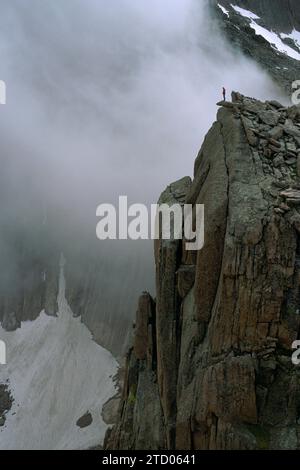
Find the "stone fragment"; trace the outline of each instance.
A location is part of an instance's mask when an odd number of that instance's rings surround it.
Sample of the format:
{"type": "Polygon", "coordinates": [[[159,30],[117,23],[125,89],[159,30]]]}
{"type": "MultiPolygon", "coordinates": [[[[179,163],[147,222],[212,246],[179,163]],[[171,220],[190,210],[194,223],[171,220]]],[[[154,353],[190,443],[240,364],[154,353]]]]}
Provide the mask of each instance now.
{"type": "Polygon", "coordinates": [[[288,135],[292,136],[296,141],[299,147],[300,145],[300,129],[299,129],[295,126],[289,122],[284,125],[284,132],[288,135]]]}
{"type": "Polygon", "coordinates": [[[266,147],[265,146],[263,153],[266,158],[270,159],[272,157],[272,153],[270,149],[266,147]]]}
{"type": "Polygon", "coordinates": [[[286,159],[285,163],[289,166],[293,166],[297,164],[297,159],[295,158],[290,158],[286,159]]]}
{"type": "Polygon", "coordinates": [[[269,137],[276,140],[280,139],[283,135],[283,128],[280,126],[274,126],[269,132],[269,137]]]}
{"type": "Polygon", "coordinates": [[[279,207],[279,208],[285,212],[290,211],[290,207],[286,204],[285,203],[281,203],[279,207]]]}
{"type": "Polygon", "coordinates": [[[252,123],[250,122],[251,121],[243,116],[241,118],[247,139],[250,145],[254,147],[258,145],[258,139],[256,135],[255,134],[254,130],[250,127],[252,123]]]}
{"type": "Polygon", "coordinates": [[[296,153],[297,155],[297,148],[295,144],[296,143],[291,142],[287,142],[286,145],[287,150],[293,153],[296,153]]]}
{"type": "Polygon", "coordinates": [[[282,156],[280,155],[278,155],[278,156],[274,158],[273,163],[274,167],[277,168],[284,164],[285,162],[282,156]]]}
{"type": "Polygon", "coordinates": [[[87,427],[91,425],[93,421],[93,418],[90,412],[88,410],[84,415],[77,420],[76,425],[82,429],[87,427]]]}
{"type": "Polygon", "coordinates": [[[280,148],[281,148],[281,143],[279,141],[272,138],[270,138],[269,141],[269,143],[273,146],[280,148]]]}
{"type": "Polygon", "coordinates": [[[279,102],[275,100],[270,100],[272,101],[268,101],[266,102],[275,108],[278,109],[285,109],[280,102],[279,102]]]}
{"type": "Polygon", "coordinates": [[[294,106],[287,108],[286,112],[289,119],[290,119],[294,121],[295,119],[299,118],[300,114],[300,107],[296,105],[294,105],[294,106]]]}
{"type": "Polygon", "coordinates": [[[283,149],[273,145],[269,145],[269,149],[274,153],[280,153],[282,150],[283,149]]]}
{"type": "Polygon", "coordinates": [[[291,188],[289,188],[285,190],[281,192],[280,191],[280,196],[285,198],[288,199],[290,198],[295,199],[300,199],[300,190],[295,189],[291,188]]]}
{"type": "Polygon", "coordinates": [[[280,215],[284,214],[284,211],[278,207],[276,207],[275,209],[274,207],[274,211],[276,214],[280,214],[280,215]]]}
{"type": "Polygon", "coordinates": [[[259,112],[259,117],[261,120],[261,121],[270,126],[276,126],[278,123],[280,117],[279,113],[275,112],[270,110],[271,111],[263,111],[259,112]]]}

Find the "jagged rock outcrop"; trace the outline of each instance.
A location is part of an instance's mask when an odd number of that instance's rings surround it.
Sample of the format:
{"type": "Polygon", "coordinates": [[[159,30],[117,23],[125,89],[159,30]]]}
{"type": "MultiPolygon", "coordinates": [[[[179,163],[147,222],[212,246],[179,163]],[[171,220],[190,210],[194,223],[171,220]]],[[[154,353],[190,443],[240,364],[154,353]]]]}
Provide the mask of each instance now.
{"type": "Polygon", "coordinates": [[[205,246],[200,252],[187,252],[184,241],[158,241],[155,245],[157,295],[155,302],[147,292],[140,298],[133,348],[128,352],[122,400],[117,425],[107,434],[105,446],[109,449],[294,449],[300,448],[300,370],[291,362],[292,342],[299,336],[300,318],[300,184],[299,173],[300,143],[299,136],[300,128],[299,107],[286,108],[275,102],[264,103],[233,93],[233,103],[221,103],[217,119],[205,139],[196,161],[193,182],[185,179],[170,186],[159,201],[177,201],[205,205],[205,246]]]}

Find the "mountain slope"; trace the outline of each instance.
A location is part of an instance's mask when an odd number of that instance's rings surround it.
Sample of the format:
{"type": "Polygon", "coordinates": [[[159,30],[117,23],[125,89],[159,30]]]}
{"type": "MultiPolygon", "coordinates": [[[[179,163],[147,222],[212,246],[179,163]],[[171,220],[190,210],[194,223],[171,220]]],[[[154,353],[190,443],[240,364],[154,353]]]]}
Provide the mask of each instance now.
{"type": "Polygon", "coordinates": [[[218,3],[229,9],[233,5],[238,6],[244,9],[249,10],[264,19],[264,21],[271,29],[288,33],[293,29],[300,29],[300,5],[298,0],[220,0],[218,3]]]}
{"type": "Polygon", "coordinates": [[[299,79],[300,73],[300,19],[299,2],[282,0],[271,0],[257,1],[237,0],[233,1],[225,0],[209,0],[212,14],[218,21],[218,25],[230,42],[241,52],[255,61],[261,67],[266,70],[276,83],[290,96],[292,92],[292,82],[299,79]]]}

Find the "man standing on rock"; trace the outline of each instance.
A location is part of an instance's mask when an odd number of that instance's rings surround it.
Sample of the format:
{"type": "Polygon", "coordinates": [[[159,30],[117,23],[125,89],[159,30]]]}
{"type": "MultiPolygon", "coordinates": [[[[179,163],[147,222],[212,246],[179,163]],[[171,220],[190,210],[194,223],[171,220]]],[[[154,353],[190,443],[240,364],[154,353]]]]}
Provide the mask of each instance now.
{"type": "Polygon", "coordinates": [[[226,90],[224,86],[222,89],[223,99],[223,101],[226,101],[226,90]]]}

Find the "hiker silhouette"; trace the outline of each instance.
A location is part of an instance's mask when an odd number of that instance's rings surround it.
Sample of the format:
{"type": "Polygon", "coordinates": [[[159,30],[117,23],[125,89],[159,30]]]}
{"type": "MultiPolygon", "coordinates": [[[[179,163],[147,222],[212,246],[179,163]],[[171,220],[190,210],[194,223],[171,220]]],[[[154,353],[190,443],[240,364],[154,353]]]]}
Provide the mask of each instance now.
{"type": "Polygon", "coordinates": [[[223,101],[226,101],[226,90],[224,86],[222,89],[223,101]]]}

